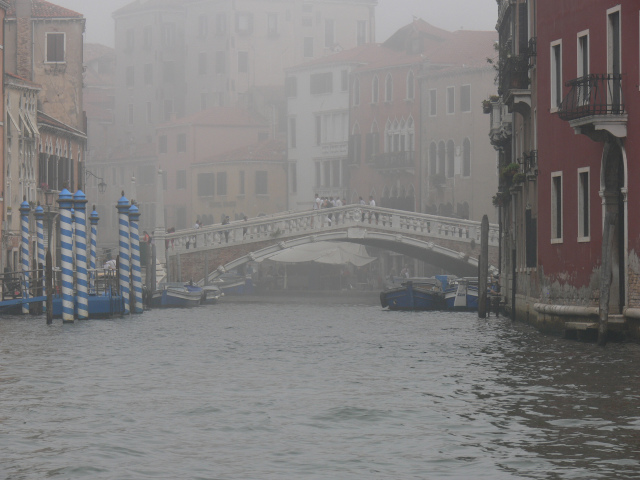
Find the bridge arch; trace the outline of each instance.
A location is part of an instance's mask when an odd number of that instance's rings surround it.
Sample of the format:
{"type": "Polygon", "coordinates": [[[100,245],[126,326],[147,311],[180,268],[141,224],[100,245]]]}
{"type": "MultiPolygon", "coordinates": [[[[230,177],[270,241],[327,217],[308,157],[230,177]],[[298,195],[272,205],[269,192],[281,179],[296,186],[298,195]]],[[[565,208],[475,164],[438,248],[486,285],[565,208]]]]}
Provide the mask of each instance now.
{"type": "MultiPolygon", "coordinates": [[[[260,261],[265,260],[284,249],[317,242],[345,242],[380,248],[424,261],[457,276],[477,276],[478,268],[478,259],[461,252],[438,245],[434,243],[398,234],[373,231],[357,228],[305,236],[286,241],[281,241],[276,244],[241,256],[209,273],[208,280],[212,281],[229,271],[253,261],[260,261]]],[[[497,273],[497,268],[490,266],[490,272],[497,273]]]]}

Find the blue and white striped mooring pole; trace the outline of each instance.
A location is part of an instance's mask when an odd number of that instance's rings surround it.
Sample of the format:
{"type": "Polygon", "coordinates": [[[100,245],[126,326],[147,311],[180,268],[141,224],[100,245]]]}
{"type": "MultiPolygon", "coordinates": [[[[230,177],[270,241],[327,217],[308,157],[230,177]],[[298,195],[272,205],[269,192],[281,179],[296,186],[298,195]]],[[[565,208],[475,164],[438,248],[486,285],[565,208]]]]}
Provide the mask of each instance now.
{"type": "Polygon", "coordinates": [[[119,255],[120,259],[119,263],[120,267],[119,276],[120,291],[123,298],[124,310],[125,315],[130,313],[130,303],[129,299],[130,294],[129,267],[130,263],[129,250],[130,246],[129,239],[129,222],[128,211],[130,207],[129,201],[124,195],[122,191],[122,195],[116,207],[118,211],[119,221],[119,255]]]}
{"type": "MultiPolygon", "coordinates": [[[[30,204],[26,201],[26,197],[20,206],[21,220],[21,261],[23,274],[22,291],[22,295],[23,299],[29,299],[29,214],[31,210],[30,204]]],[[[22,314],[29,314],[29,302],[22,303],[22,314]]]]}
{"type": "Polygon", "coordinates": [[[134,202],[128,210],[129,216],[131,255],[131,265],[133,296],[135,299],[135,304],[132,313],[143,313],[143,304],[142,287],[140,254],[139,231],[138,223],[140,215],[138,207],[137,207],[134,202]]]}
{"type": "MultiPolygon", "coordinates": [[[[45,261],[44,238],[44,211],[42,207],[38,205],[35,210],[36,225],[37,237],[37,257],[38,261],[37,270],[42,269],[42,288],[43,293],[46,292],[45,269],[45,261]]],[[[43,308],[46,308],[46,302],[42,303],[43,308]]]]}
{"type": "Polygon", "coordinates": [[[78,319],[84,320],[89,318],[88,295],[87,258],[87,247],[86,242],[87,238],[86,231],[86,197],[82,191],[78,189],[73,198],[74,202],[75,230],[76,258],[77,282],[77,303],[78,319]]]}
{"type": "Polygon", "coordinates": [[[97,243],[97,227],[99,219],[99,215],[95,208],[94,204],[92,213],[90,215],[91,230],[90,249],[90,291],[95,294],[96,265],[97,243]]]}
{"type": "Polygon", "coordinates": [[[60,192],[58,200],[60,213],[61,262],[62,286],[62,315],[63,323],[74,322],[75,318],[74,313],[74,295],[73,272],[73,251],[72,216],[73,198],[71,193],[65,188],[60,192]]]}

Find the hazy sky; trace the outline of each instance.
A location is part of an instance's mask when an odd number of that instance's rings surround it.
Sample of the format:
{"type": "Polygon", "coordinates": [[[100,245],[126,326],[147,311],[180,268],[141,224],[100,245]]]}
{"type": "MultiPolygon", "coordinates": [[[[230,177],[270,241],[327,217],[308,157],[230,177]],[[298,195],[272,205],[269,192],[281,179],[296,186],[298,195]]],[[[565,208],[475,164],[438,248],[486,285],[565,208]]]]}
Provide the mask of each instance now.
{"type": "MultiPolygon", "coordinates": [[[[419,17],[434,25],[447,30],[457,30],[461,28],[468,30],[493,30],[497,19],[497,6],[495,0],[379,0],[376,16],[377,20],[377,41],[383,41],[398,28],[410,22],[414,16],[419,17]]],[[[125,5],[129,4],[133,0],[49,0],[51,2],[84,14],[87,20],[86,34],[85,38],[87,42],[107,44],[113,47],[113,20],[111,16],[112,12],[125,5]]]]}

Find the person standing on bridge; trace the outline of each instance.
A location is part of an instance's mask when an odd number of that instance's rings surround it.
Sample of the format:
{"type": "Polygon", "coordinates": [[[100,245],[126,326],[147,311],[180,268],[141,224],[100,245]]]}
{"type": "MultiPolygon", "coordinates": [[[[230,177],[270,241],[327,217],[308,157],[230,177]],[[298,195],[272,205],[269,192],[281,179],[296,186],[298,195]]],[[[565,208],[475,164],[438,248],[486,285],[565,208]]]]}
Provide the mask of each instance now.
{"type": "MultiPolygon", "coordinates": [[[[339,196],[337,197],[336,198],[334,204],[335,207],[342,207],[343,205],[341,200],[339,196]]],[[[339,213],[336,213],[335,218],[336,224],[340,223],[339,222],[339,213]]]]}
{"type": "MultiPolygon", "coordinates": [[[[370,195],[369,200],[369,206],[374,207],[376,206],[376,203],[372,195],[370,195]]],[[[376,224],[378,224],[379,215],[376,211],[375,215],[376,219],[376,224]]],[[[370,216],[369,223],[371,223],[371,218],[370,216]]]]}
{"type": "MultiPolygon", "coordinates": [[[[359,204],[362,205],[366,205],[366,204],[363,198],[360,195],[359,200],[359,204]]],[[[365,218],[365,213],[363,209],[361,216],[361,222],[364,222],[365,218]]]]}

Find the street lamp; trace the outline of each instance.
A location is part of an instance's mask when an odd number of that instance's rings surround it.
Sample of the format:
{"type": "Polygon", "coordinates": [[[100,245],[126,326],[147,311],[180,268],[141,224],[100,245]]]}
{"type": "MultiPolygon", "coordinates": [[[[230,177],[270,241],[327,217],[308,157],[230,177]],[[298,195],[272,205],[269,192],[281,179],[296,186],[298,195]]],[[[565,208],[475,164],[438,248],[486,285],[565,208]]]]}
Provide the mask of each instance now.
{"type": "Polygon", "coordinates": [[[107,185],[102,177],[100,177],[96,175],[88,169],[84,169],[85,175],[85,188],[86,186],[86,179],[87,175],[90,175],[95,178],[99,181],[98,186],[97,184],[99,193],[103,194],[106,190],[107,185]]]}

